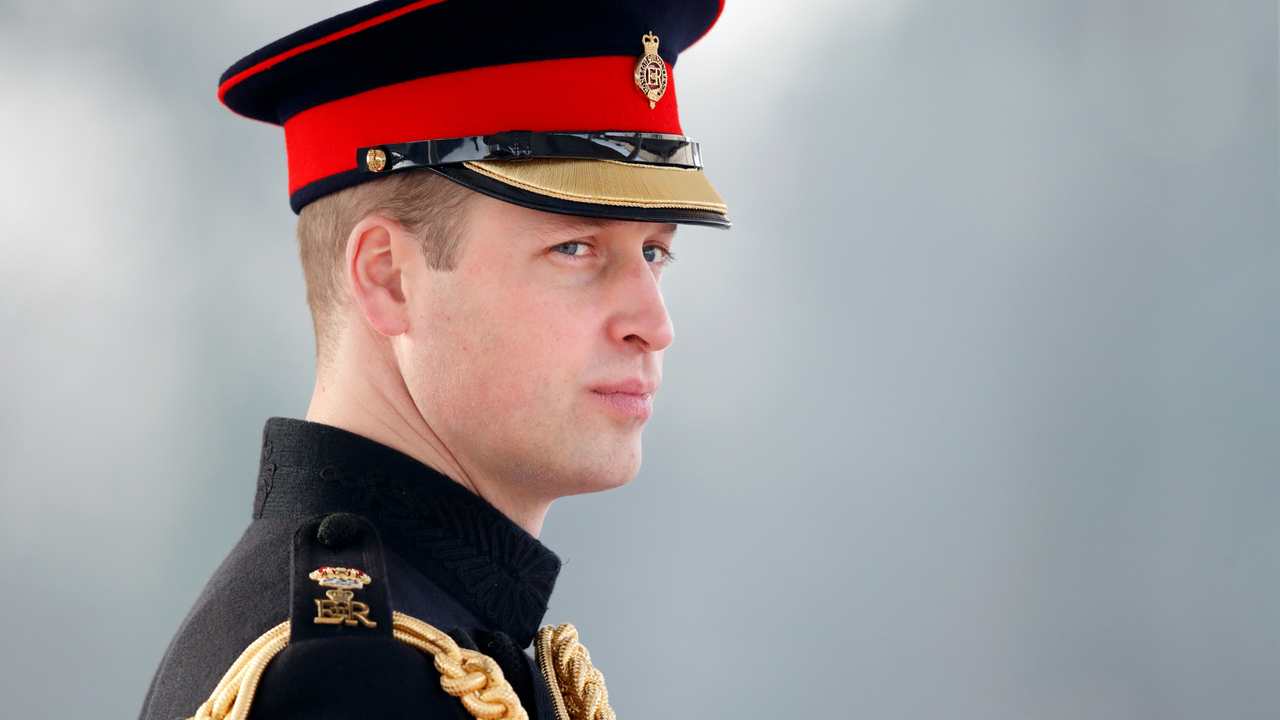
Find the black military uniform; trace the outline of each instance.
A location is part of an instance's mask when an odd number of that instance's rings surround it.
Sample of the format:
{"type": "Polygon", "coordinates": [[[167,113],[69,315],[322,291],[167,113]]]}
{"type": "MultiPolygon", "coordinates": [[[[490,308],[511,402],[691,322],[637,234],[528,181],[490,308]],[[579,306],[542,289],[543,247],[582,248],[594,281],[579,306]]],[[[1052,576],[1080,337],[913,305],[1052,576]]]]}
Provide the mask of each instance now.
{"type": "Polygon", "coordinates": [[[277,418],[266,423],[253,522],[210,581],[176,635],[154,679],[142,715],[144,720],[190,718],[245,647],[284,619],[313,636],[307,642],[293,641],[268,666],[253,706],[254,715],[266,718],[407,717],[471,718],[458,701],[444,693],[429,658],[391,639],[390,607],[450,632],[460,643],[495,657],[532,716],[553,719],[548,692],[530,658],[520,650],[530,644],[544,613],[561,564],[556,555],[482,499],[416,460],[352,433],[315,423],[277,418]],[[325,594],[307,575],[319,567],[342,566],[341,555],[354,558],[349,564],[374,576],[367,590],[382,589],[380,597],[369,602],[378,627],[317,626],[315,600],[325,594]],[[363,713],[334,702],[334,698],[359,697],[363,713]]]}
{"type": "MultiPolygon", "coordinates": [[[[398,451],[328,425],[276,418],[266,426],[252,523],[204,590],[173,640],[153,680],[141,720],[185,718],[346,719],[529,717],[544,720],[606,720],[612,716],[602,682],[570,626],[538,630],[561,564],[556,555],[464,486],[398,451]],[[537,638],[536,660],[525,651],[537,638]]],[[[383,0],[316,24],[259,50],[233,65],[222,77],[218,97],[240,115],[284,126],[288,149],[290,203],[295,212],[323,196],[397,172],[433,172],[488,196],[538,210],[579,216],[729,227],[724,203],[703,175],[698,145],[681,134],[671,68],[678,54],[708,31],[723,9],[718,0],[383,0]]]]}

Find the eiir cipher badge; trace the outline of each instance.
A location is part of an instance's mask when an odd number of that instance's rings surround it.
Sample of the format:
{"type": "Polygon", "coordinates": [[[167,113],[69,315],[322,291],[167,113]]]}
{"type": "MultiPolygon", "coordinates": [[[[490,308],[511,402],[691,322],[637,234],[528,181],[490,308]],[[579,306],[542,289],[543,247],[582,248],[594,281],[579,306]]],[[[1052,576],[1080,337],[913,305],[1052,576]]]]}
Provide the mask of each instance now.
{"type": "Polygon", "coordinates": [[[326,591],[327,599],[316,599],[317,615],[314,619],[314,623],[318,624],[355,626],[361,624],[367,627],[376,627],[377,623],[368,619],[369,605],[355,600],[353,590],[362,588],[371,582],[371,578],[365,573],[355,568],[324,567],[310,573],[310,579],[317,581],[321,587],[335,588],[326,591]]]}
{"type": "Polygon", "coordinates": [[[636,65],[634,77],[637,88],[648,98],[651,109],[655,107],[657,101],[661,99],[667,87],[668,77],[666,66],[663,60],[657,53],[659,38],[650,32],[641,38],[645,48],[645,54],[641,56],[636,65]]]}

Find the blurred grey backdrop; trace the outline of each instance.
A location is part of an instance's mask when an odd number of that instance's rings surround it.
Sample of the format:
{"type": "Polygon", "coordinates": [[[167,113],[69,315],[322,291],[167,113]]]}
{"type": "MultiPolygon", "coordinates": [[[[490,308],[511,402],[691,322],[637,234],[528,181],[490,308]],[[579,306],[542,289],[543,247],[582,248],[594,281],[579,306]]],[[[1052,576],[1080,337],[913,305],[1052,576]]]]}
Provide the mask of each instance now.
{"type": "MultiPolygon", "coordinates": [[[[685,131],[703,142],[710,175],[730,203],[733,231],[684,229],[665,289],[677,330],[639,478],[619,491],[558,502],[542,538],[567,561],[547,620],[578,625],[623,719],[712,717],[1015,720],[1280,717],[1280,121],[1275,0],[731,0],[718,28],[676,66],[685,131]]],[[[249,520],[261,425],[269,415],[304,415],[313,379],[310,327],[294,253],[280,130],[238,119],[215,102],[216,77],[233,61],[273,39],[359,2],[335,0],[118,1],[2,0],[0,13],[0,421],[0,561],[8,608],[0,648],[0,718],[134,717],[166,643],[205,580],[249,520]]]]}

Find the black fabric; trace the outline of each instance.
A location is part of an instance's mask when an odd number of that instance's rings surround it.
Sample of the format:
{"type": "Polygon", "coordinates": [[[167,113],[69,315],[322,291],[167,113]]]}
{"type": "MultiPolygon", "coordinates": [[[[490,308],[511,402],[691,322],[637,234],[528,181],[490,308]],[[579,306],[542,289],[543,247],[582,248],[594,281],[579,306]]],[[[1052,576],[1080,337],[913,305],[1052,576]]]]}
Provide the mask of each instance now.
{"type": "Polygon", "coordinates": [[[304,642],[288,646],[266,667],[248,718],[252,720],[447,720],[474,720],[459,701],[444,692],[432,660],[411,646],[389,638],[349,638],[304,642]]]}
{"type": "Polygon", "coordinates": [[[270,490],[260,481],[260,517],[309,516],[346,511],[369,519],[379,531],[383,544],[457,599],[491,627],[508,633],[522,646],[529,646],[542,618],[560,568],[560,558],[489,504],[446,476],[401,453],[360,436],[330,426],[282,418],[272,418],[264,430],[264,474],[271,474],[270,490]]]}
{"type": "MultiPolygon", "coordinates": [[[[239,82],[227,91],[223,101],[238,114],[279,125],[303,110],[379,87],[438,74],[513,63],[566,58],[608,56],[639,56],[643,51],[639,38],[649,31],[660,37],[659,54],[673,66],[678,54],[704,34],[720,14],[719,0],[557,0],[553,2],[529,2],[525,0],[445,0],[327,43],[284,60],[239,82]]],[[[220,85],[234,76],[280,54],[411,4],[414,0],[382,0],[333,17],[285,37],[239,60],[221,76],[220,85]]]]}
{"type": "Polygon", "coordinates": [[[301,518],[272,518],[253,522],[211,578],[175,634],[154,676],[140,715],[143,720],[171,720],[191,717],[212,692],[225,672],[251,642],[289,617],[291,540],[301,518]]]}
{"type": "MultiPolygon", "coordinates": [[[[253,521],[210,580],[175,635],[153,679],[140,716],[143,720],[171,720],[192,717],[236,658],[258,637],[287,618],[296,622],[290,645],[268,665],[250,714],[256,720],[367,718],[470,718],[459,701],[440,690],[439,674],[423,654],[387,636],[390,610],[401,611],[441,629],[457,629],[470,638],[513,637],[512,648],[527,645],[544,609],[560,563],[553,553],[463,487],[402,454],[361,437],[323,425],[276,418],[266,424],[253,521]],[[358,567],[374,579],[355,598],[369,604],[378,632],[366,627],[301,626],[316,614],[315,600],[326,596],[317,583],[306,576],[314,566],[358,567]],[[321,541],[319,529],[335,513],[351,514],[334,522],[359,527],[334,549],[321,541]]],[[[531,699],[528,686],[516,688],[533,720],[552,720],[548,692],[539,674],[533,674],[531,699]]],[[[503,656],[504,674],[520,678],[511,655],[503,656]]]]}

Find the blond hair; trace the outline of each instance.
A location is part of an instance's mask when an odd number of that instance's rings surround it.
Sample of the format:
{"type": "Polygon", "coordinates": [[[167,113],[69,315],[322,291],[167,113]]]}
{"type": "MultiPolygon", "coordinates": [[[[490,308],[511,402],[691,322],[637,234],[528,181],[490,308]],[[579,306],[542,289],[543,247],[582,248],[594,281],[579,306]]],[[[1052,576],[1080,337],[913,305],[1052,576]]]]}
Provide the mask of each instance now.
{"type": "Polygon", "coordinates": [[[471,191],[433,172],[418,170],[390,175],[330,194],[305,206],[299,214],[297,240],[315,332],[318,363],[323,366],[333,356],[342,327],[343,310],[349,301],[345,275],[345,260],[348,237],[358,223],[370,215],[380,215],[396,222],[411,236],[418,239],[428,266],[438,270],[453,270],[459,250],[467,201],[473,195],[471,191]]]}

